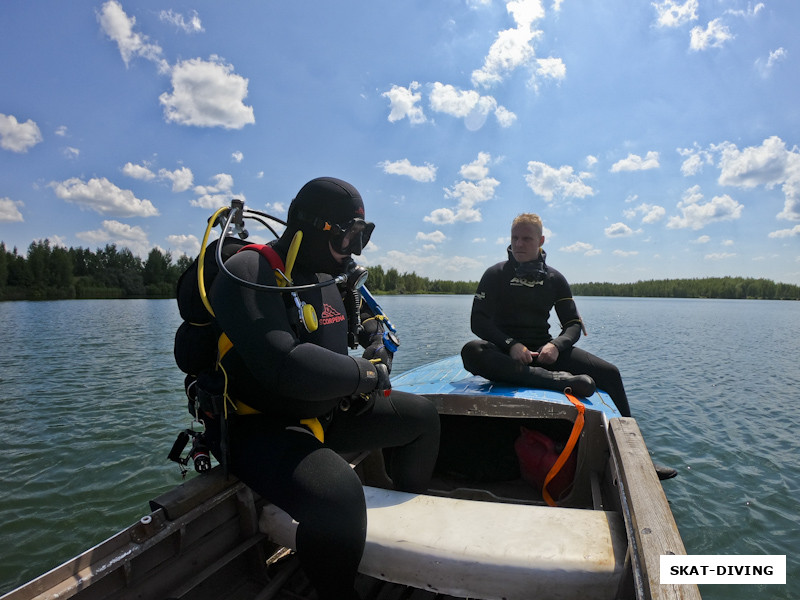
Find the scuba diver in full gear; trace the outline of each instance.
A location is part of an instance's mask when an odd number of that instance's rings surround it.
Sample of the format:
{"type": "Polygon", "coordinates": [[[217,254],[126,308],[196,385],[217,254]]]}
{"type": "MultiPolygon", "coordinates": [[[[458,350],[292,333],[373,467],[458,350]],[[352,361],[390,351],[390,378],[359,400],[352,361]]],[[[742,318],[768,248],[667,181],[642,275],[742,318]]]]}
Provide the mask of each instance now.
{"type": "Polygon", "coordinates": [[[397,490],[424,492],[435,464],[439,440],[439,418],[433,403],[421,396],[390,390],[389,375],[393,352],[384,343],[383,322],[367,312],[355,316],[362,326],[352,328],[353,310],[346,305],[353,293],[343,285],[319,285],[353,268],[351,254],[359,255],[375,226],[365,221],[362,198],[353,185],[327,176],[306,183],[290,205],[285,232],[265,250],[259,246],[241,249],[224,262],[225,272],[216,276],[207,293],[218,326],[233,346],[220,358],[218,371],[224,375],[228,412],[204,420],[212,451],[229,470],[262,497],[286,511],[297,522],[296,551],[302,566],[321,599],[358,599],[353,584],[366,541],[366,509],[362,485],[356,473],[339,453],[388,448],[387,470],[397,490]],[[271,286],[287,284],[275,272],[274,254],[282,261],[290,286],[306,286],[296,295],[242,286],[241,280],[271,286]],[[362,357],[348,355],[348,338],[355,330],[358,341],[366,348],[362,357]]]}

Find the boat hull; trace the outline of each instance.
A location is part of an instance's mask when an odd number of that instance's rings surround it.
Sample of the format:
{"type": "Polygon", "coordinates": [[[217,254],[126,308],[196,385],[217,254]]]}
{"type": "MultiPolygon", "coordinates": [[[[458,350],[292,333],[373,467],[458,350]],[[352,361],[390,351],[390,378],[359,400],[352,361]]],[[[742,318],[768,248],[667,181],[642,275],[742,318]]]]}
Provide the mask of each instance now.
{"type": "MultiPolygon", "coordinates": [[[[603,391],[584,401],[584,423],[575,450],[575,473],[572,483],[555,498],[557,506],[546,506],[540,489],[522,478],[513,445],[523,427],[543,432],[562,446],[573,427],[579,410],[562,394],[553,391],[520,389],[489,382],[465,372],[457,356],[394,377],[394,388],[424,395],[438,407],[443,436],[436,470],[427,494],[406,494],[392,490],[379,451],[346,457],[362,479],[369,508],[367,543],[356,586],[364,600],[394,597],[456,599],[470,598],[575,600],[588,598],[642,600],[699,599],[697,586],[659,584],[660,555],[686,552],[637,423],[621,416],[603,391]]],[[[1,600],[90,599],[311,599],[316,597],[292,550],[295,522],[218,467],[208,474],[197,476],[152,501],[149,515],[111,538],[5,596],[1,600]]]]}

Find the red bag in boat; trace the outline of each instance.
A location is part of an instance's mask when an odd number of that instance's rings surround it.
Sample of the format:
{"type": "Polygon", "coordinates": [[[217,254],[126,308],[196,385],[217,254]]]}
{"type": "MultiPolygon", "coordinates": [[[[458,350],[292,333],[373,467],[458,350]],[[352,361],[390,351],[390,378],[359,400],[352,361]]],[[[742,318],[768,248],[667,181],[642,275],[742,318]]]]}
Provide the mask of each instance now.
{"type": "MultiPolygon", "coordinates": [[[[554,441],[549,437],[540,432],[521,427],[521,433],[514,445],[519,462],[521,475],[523,479],[541,491],[546,477],[560,455],[560,451],[556,449],[554,441]]],[[[575,475],[577,460],[577,448],[575,448],[559,472],[548,484],[548,491],[553,498],[557,499],[572,483],[575,475]]]]}

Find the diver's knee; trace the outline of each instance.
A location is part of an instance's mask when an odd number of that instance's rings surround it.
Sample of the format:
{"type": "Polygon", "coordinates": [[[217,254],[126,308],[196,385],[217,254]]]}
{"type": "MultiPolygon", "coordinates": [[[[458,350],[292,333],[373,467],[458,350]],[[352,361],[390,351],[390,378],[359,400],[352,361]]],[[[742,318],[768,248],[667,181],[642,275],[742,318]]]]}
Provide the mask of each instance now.
{"type": "Polygon", "coordinates": [[[409,423],[416,423],[415,428],[418,434],[434,433],[438,434],[440,426],[438,409],[435,403],[427,397],[421,395],[395,392],[392,400],[395,406],[395,410],[409,423]]]}
{"type": "Polygon", "coordinates": [[[483,349],[484,344],[483,340],[474,340],[469,342],[468,342],[462,347],[461,352],[462,362],[466,370],[474,374],[478,374],[475,371],[480,369],[480,362],[479,358],[483,349]]]}

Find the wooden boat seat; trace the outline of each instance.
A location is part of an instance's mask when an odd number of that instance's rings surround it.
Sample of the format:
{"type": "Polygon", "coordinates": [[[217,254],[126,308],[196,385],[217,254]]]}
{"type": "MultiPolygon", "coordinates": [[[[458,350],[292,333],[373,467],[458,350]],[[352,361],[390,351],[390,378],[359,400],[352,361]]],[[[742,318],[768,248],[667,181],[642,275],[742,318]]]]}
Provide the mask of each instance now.
{"type": "MultiPolygon", "coordinates": [[[[619,514],[601,511],[497,503],[404,493],[364,486],[368,515],[367,541],[359,571],[377,578],[449,595],[491,599],[570,598],[601,599],[614,598],[621,576],[627,543],[624,524],[619,514]]],[[[294,549],[296,524],[284,511],[267,504],[260,517],[260,528],[273,542],[294,549]]]]}

